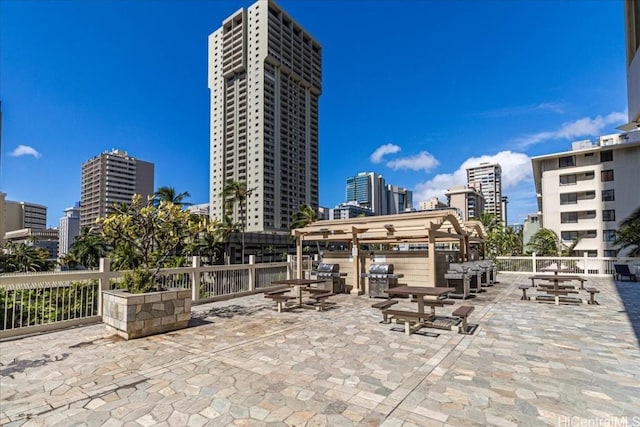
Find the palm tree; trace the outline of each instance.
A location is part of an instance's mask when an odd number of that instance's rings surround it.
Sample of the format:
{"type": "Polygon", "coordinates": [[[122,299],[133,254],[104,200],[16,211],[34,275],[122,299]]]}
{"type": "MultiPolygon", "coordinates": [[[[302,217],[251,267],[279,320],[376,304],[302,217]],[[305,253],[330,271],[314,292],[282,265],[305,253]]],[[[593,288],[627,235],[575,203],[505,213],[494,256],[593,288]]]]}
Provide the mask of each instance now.
{"type": "Polygon", "coordinates": [[[245,250],[244,235],[246,227],[246,219],[245,210],[246,200],[253,192],[255,188],[248,189],[246,182],[236,181],[228,181],[220,195],[223,198],[227,215],[231,215],[234,207],[237,201],[238,207],[238,213],[237,217],[240,218],[242,242],[242,262],[244,265],[244,252],[245,250]]]}
{"type": "MultiPolygon", "coordinates": [[[[311,224],[317,220],[316,210],[308,204],[300,205],[299,210],[293,215],[292,222],[290,227],[292,230],[298,228],[302,228],[307,226],[311,224]]],[[[318,254],[320,254],[320,248],[319,243],[317,240],[316,243],[318,254]]]]}
{"type": "Polygon", "coordinates": [[[190,193],[187,191],[179,193],[176,192],[175,188],[166,186],[161,186],[153,195],[153,205],[157,207],[161,201],[164,201],[179,205],[183,207],[191,205],[192,204],[184,201],[187,198],[191,197],[190,193]]]}
{"type": "Polygon", "coordinates": [[[37,271],[41,270],[43,265],[46,264],[46,252],[44,254],[33,246],[22,244],[17,244],[14,251],[11,255],[15,266],[17,270],[22,272],[33,271],[37,271]]]}
{"type": "Polygon", "coordinates": [[[227,255],[230,244],[229,239],[231,235],[239,230],[240,225],[234,222],[230,216],[225,216],[222,221],[215,224],[213,233],[217,241],[226,243],[226,248],[224,251],[227,255]]]}
{"type": "Polygon", "coordinates": [[[76,237],[69,251],[85,268],[94,269],[99,266],[99,259],[107,255],[107,245],[104,239],[91,228],[89,227],[84,227],[80,235],[76,237]]]}
{"type": "Polygon", "coordinates": [[[618,253],[628,249],[630,251],[625,255],[633,257],[637,257],[640,256],[640,206],[628,217],[621,222],[619,227],[615,234],[615,244],[619,246],[618,253]]]}

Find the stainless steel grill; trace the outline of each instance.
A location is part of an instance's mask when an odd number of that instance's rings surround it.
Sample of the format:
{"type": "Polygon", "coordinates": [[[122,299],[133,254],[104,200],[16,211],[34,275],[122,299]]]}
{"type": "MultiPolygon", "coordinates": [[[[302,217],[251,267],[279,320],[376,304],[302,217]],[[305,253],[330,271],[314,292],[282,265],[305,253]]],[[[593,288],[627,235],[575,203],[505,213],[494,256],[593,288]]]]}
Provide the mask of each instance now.
{"type": "Polygon", "coordinates": [[[368,273],[361,274],[361,277],[369,279],[369,297],[390,297],[384,290],[398,286],[398,278],[403,277],[403,274],[395,274],[393,264],[385,264],[379,263],[370,265],[368,273]]]}
{"type": "Polygon", "coordinates": [[[339,273],[339,264],[323,263],[319,263],[314,271],[310,272],[312,276],[319,280],[325,280],[325,282],[317,284],[317,287],[336,293],[342,293],[342,282],[341,277],[346,276],[346,273],[339,273]]]}

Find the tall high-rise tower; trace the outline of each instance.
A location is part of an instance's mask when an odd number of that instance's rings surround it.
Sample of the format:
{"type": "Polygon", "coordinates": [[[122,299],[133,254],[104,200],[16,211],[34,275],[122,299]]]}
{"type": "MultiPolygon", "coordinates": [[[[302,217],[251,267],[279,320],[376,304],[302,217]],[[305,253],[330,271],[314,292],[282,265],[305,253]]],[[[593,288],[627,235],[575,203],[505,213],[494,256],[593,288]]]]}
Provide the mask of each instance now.
{"type": "Polygon", "coordinates": [[[130,204],[133,194],[139,194],[145,199],[154,193],[154,164],[137,159],[128,155],[126,151],[116,150],[109,152],[104,152],[82,164],[82,184],[81,193],[80,224],[81,228],[94,225],[97,218],[107,216],[112,210],[110,206],[114,203],[123,203],[130,204]]]}
{"type": "Polygon", "coordinates": [[[240,9],[225,20],[220,28],[209,36],[208,84],[211,98],[210,143],[210,217],[221,220],[225,214],[221,195],[226,183],[232,181],[243,182],[251,192],[242,211],[236,204],[233,215],[234,221],[241,222],[240,215],[245,214],[246,232],[287,231],[293,215],[303,203],[317,208],[319,190],[318,169],[318,103],[321,92],[321,46],[297,23],[271,0],[260,0],[247,9],[240,9]]]}
{"type": "Polygon", "coordinates": [[[362,172],[357,175],[348,177],[346,181],[346,202],[356,202],[361,206],[368,208],[377,215],[382,215],[387,214],[387,191],[384,178],[379,174],[371,172],[362,172]]]}
{"type": "Polygon", "coordinates": [[[59,219],[58,237],[59,241],[58,246],[58,256],[62,257],[68,253],[75,240],[75,237],[80,236],[80,204],[76,203],[75,207],[70,207],[65,209],[63,217],[59,219]]]}
{"type": "Polygon", "coordinates": [[[498,163],[492,164],[485,162],[478,166],[466,169],[468,186],[479,187],[484,197],[484,212],[495,215],[498,221],[505,221],[502,210],[502,190],[501,167],[498,163]]]}

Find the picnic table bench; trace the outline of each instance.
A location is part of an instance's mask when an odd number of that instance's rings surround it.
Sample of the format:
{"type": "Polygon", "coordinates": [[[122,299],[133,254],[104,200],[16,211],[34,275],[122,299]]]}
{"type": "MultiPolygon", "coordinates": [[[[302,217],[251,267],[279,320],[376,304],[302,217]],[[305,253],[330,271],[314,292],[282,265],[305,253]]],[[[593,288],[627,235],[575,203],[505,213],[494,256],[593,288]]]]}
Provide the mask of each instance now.
{"type": "Polygon", "coordinates": [[[535,280],[541,280],[551,282],[555,284],[560,284],[561,282],[574,281],[580,281],[580,289],[584,289],[584,282],[586,282],[586,279],[580,276],[574,275],[566,275],[556,274],[552,275],[548,274],[542,274],[540,275],[535,275],[528,277],[531,281],[532,286],[535,286],[535,280]]]}
{"type": "Polygon", "coordinates": [[[371,305],[372,308],[380,309],[381,310],[383,315],[383,319],[380,323],[389,323],[390,321],[388,315],[383,311],[393,305],[398,303],[398,301],[393,299],[388,299],[371,305]]]}
{"type": "Polygon", "coordinates": [[[384,309],[382,314],[386,317],[392,316],[398,321],[403,321],[405,328],[405,334],[409,335],[417,330],[422,326],[420,323],[430,321],[435,319],[435,315],[411,311],[388,309],[384,309]],[[413,329],[411,326],[411,319],[415,320],[417,324],[413,329]]]}

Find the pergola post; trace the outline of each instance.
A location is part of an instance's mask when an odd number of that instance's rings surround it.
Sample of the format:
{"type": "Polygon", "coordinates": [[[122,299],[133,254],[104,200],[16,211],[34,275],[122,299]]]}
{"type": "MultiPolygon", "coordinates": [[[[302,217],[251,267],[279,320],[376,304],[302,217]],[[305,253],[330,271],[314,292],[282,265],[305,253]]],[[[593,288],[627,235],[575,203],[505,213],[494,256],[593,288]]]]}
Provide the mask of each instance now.
{"type": "Polygon", "coordinates": [[[434,287],[436,286],[436,264],[435,241],[435,233],[433,230],[429,230],[428,235],[428,262],[429,266],[428,275],[428,281],[427,285],[434,287]]]}
{"type": "Polygon", "coordinates": [[[464,249],[463,262],[465,261],[469,261],[470,255],[470,239],[468,235],[465,235],[464,238],[464,249]]]}
{"type": "Polygon", "coordinates": [[[357,232],[355,228],[353,228],[352,240],[351,245],[351,252],[353,259],[353,269],[354,285],[350,293],[355,295],[359,295],[365,292],[362,290],[361,285],[359,274],[360,267],[359,265],[360,261],[358,245],[358,239],[357,232]]]}
{"type": "Polygon", "coordinates": [[[303,278],[302,271],[302,243],[303,237],[302,233],[296,233],[296,278],[300,278],[299,279],[303,278]]]}

